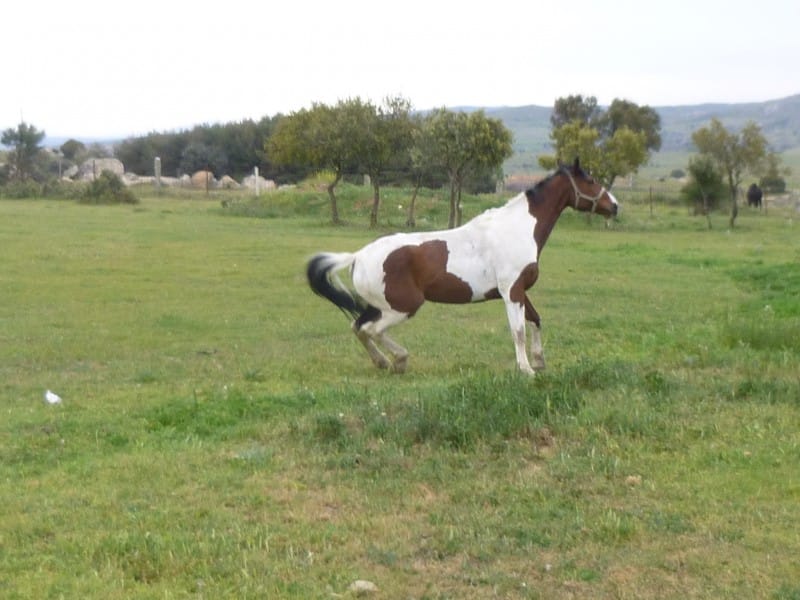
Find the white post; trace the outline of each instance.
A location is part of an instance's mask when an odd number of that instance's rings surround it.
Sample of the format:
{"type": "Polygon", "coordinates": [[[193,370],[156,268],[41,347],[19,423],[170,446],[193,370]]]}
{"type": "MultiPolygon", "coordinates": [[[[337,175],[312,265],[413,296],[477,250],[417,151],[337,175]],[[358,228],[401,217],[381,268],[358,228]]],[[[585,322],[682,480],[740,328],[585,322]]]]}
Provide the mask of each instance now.
{"type": "Polygon", "coordinates": [[[161,159],[157,156],[154,160],[154,167],[155,181],[158,192],[161,190],[161,159]]]}
{"type": "Polygon", "coordinates": [[[255,188],[255,192],[256,196],[259,196],[260,194],[259,173],[259,169],[258,166],[254,166],[255,188]]]}

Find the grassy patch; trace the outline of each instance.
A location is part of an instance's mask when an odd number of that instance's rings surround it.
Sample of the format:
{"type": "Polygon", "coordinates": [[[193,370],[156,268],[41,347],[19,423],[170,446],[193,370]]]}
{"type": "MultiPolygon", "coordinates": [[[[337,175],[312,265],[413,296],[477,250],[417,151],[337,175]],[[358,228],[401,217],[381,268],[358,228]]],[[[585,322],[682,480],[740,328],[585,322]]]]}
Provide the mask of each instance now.
{"type": "MultiPolygon", "coordinates": [[[[0,272],[0,535],[0,596],[110,598],[218,597],[321,598],[343,595],[357,578],[373,581],[386,598],[558,598],[796,597],[800,526],[798,328],[797,236],[785,215],[742,212],[735,231],[712,230],[677,207],[633,205],[613,227],[566,212],[547,245],[532,300],[542,316],[548,370],[531,379],[514,372],[514,353],[502,304],[427,305],[394,335],[411,351],[409,371],[401,377],[374,369],[339,312],[307,291],[303,263],[314,251],[355,249],[383,231],[404,227],[407,191],[386,192],[381,231],[365,228],[371,192],[354,187],[342,193],[346,227],[328,227],[325,195],[285,192],[220,207],[218,197],[144,197],[138,206],[86,207],[55,201],[0,202],[0,229],[6,259],[0,272]],[[58,406],[43,402],[46,388],[64,398],[58,406]]],[[[435,228],[446,215],[446,201],[433,193],[420,197],[420,227],[435,228]]],[[[467,198],[467,213],[497,202],[497,198],[467,198]]]]}

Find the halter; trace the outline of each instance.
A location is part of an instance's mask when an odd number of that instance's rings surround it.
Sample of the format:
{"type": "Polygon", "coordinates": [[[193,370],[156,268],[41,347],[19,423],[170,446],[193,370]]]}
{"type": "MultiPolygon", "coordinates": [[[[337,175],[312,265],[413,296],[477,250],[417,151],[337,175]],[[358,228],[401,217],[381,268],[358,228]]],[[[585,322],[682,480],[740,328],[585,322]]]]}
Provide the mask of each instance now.
{"type": "Polygon", "coordinates": [[[578,210],[579,201],[582,199],[588,200],[592,205],[590,213],[591,214],[595,212],[597,205],[601,197],[607,192],[606,188],[601,186],[600,192],[594,196],[590,196],[579,190],[577,185],[569,170],[565,169],[564,172],[567,175],[575,193],[575,201],[574,208],[578,210]]]}

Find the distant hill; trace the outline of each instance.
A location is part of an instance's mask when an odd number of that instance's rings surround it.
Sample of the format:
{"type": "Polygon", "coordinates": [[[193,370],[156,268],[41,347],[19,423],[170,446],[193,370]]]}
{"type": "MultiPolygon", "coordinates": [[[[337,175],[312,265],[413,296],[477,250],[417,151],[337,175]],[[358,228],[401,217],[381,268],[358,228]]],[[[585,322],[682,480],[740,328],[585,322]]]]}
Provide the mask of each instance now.
{"type": "MultiPolygon", "coordinates": [[[[749,120],[756,122],[773,148],[780,152],[800,147],[800,94],[785,98],[758,103],[724,104],[709,104],[677,106],[653,107],[661,117],[662,152],[689,152],[693,150],[691,139],[692,132],[709,123],[712,117],[716,117],[729,129],[738,130],[749,120]]],[[[527,167],[538,169],[536,157],[551,150],[549,135],[551,107],[531,105],[519,107],[503,107],[483,108],[488,116],[501,119],[514,135],[514,149],[517,156],[513,159],[515,170],[527,167]]]]}
{"type": "Polygon", "coordinates": [[[690,106],[655,107],[662,120],[662,151],[671,151],[692,150],[691,133],[701,127],[708,124],[712,117],[717,117],[728,129],[739,130],[749,121],[756,122],[774,150],[780,152],[793,148],[800,147],[800,94],[785,98],[758,103],[728,104],[706,104],[690,106]]]}

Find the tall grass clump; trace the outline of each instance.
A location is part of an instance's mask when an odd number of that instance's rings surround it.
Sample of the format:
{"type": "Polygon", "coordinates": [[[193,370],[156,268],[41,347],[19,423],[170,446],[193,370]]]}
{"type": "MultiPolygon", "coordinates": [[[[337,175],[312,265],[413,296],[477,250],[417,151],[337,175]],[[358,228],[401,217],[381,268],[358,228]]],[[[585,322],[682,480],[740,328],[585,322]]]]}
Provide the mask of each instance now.
{"type": "Polygon", "coordinates": [[[421,396],[404,407],[402,418],[398,420],[398,432],[404,439],[419,443],[439,445],[461,449],[469,449],[479,444],[530,436],[558,415],[574,414],[582,404],[579,391],[556,378],[539,377],[535,382],[528,377],[515,373],[501,375],[481,373],[472,375],[429,396],[421,396]]]}
{"type": "Polygon", "coordinates": [[[396,447],[409,449],[418,446],[469,450],[481,445],[535,436],[539,430],[566,415],[576,414],[581,405],[581,390],[558,377],[541,376],[534,380],[520,374],[473,373],[466,375],[457,382],[416,391],[400,397],[393,394],[344,389],[339,391],[340,401],[325,401],[301,428],[312,443],[345,450],[368,447],[375,441],[396,447]]]}

